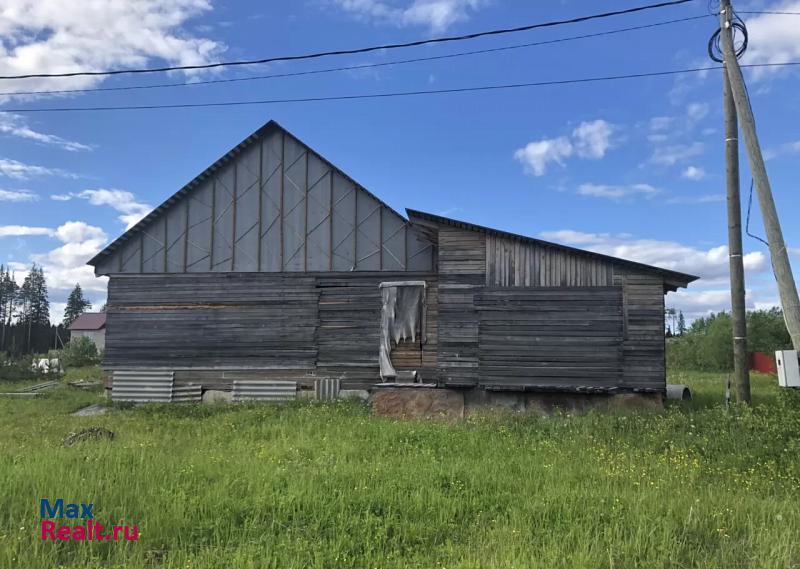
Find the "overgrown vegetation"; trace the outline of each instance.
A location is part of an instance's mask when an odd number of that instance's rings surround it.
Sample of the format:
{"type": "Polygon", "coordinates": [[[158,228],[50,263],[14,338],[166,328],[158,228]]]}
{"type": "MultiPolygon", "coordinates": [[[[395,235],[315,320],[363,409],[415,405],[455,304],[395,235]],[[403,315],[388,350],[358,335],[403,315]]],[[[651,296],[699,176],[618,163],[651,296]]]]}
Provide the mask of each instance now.
{"type": "Polygon", "coordinates": [[[77,337],[71,339],[60,353],[64,367],[82,367],[94,365],[100,363],[100,356],[95,344],[92,340],[86,337],[77,337]]]}
{"type": "MultiPolygon", "coordinates": [[[[725,311],[695,320],[685,333],[667,340],[667,352],[668,368],[673,369],[709,371],[729,371],[733,369],[732,324],[730,314],[725,311]]],[[[771,309],[747,312],[748,348],[749,352],[763,352],[769,354],[781,349],[791,349],[791,340],[784,322],[782,311],[776,307],[771,309]]]]}
{"type": "Polygon", "coordinates": [[[121,410],[99,417],[72,417],[68,414],[98,396],[66,387],[39,400],[0,401],[0,567],[177,568],[422,567],[426,568],[725,567],[791,568],[800,565],[800,437],[800,402],[797,393],[779,392],[772,377],[754,376],[754,408],[723,406],[723,374],[683,374],[670,380],[690,384],[698,395],[694,403],[670,405],[666,412],[568,417],[483,417],[452,425],[427,421],[399,422],[371,417],[363,405],[350,403],[234,406],[158,406],[121,410]],[[139,523],[140,541],[115,543],[42,542],[39,533],[39,498],[92,502],[97,523],[139,523]],[[106,427],[116,433],[113,441],[86,442],[65,449],[61,442],[68,433],[92,426],[106,427]]]}

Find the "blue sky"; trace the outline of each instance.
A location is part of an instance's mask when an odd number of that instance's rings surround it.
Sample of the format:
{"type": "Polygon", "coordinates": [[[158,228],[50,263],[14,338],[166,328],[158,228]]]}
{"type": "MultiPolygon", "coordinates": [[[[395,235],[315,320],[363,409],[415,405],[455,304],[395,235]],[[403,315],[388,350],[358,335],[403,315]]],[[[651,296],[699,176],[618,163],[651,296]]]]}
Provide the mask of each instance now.
{"type": "MultiPolygon", "coordinates": [[[[399,211],[410,207],[700,275],[703,279],[684,292],[668,295],[667,303],[692,316],[728,307],[726,231],[720,73],[422,97],[204,109],[65,113],[2,113],[4,108],[186,103],[356,94],[554,80],[707,66],[706,44],[717,23],[709,18],[627,33],[467,57],[310,76],[164,89],[60,95],[0,96],[0,262],[13,266],[19,279],[33,260],[44,265],[49,278],[54,319],[59,319],[68,290],[79,281],[99,307],[105,297],[105,280],[95,279],[84,261],[267,120],[276,120],[399,211]]],[[[364,46],[518,25],[640,5],[647,2],[507,2],[484,0],[312,0],[265,5],[201,0],[169,0],[85,5],[63,0],[7,0],[0,10],[0,74],[186,64],[364,46]]],[[[241,77],[389,61],[567,37],[709,13],[706,0],[680,6],[581,24],[458,43],[354,56],[199,73],[107,78],[42,79],[0,82],[2,92],[124,86],[241,77]]],[[[797,273],[800,269],[800,228],[791,220],[800,205],[796,184],[800,150],[800,71],[790,67],[746,72],[772,185],[797,273]]],[[[800,61],[800,16],[745,15],[751,39],[745,62],[800,61]]],[[[765,246],[745,236],[749,307],[773,306],[777,301],[765,246]]],[[[800,1],[737,2],[738,9],[800,11],[800,1]]],[[[745,207],[750,178],[743,152],[742,189],[745,207]]],[[[757,204],[750,229],[763,236],[757,204]]]]}

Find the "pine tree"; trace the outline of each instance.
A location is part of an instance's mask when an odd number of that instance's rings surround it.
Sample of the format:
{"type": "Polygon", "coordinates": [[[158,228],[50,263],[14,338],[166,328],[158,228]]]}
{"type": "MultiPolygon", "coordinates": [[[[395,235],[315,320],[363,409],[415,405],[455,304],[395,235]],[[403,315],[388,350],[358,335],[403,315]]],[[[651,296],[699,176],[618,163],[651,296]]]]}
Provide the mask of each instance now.
{"type": "Polygon", "coordinates": [[[6,346],[6,339],[7,329],[11,327],[12,319],[14,315],[14,309],[18,297],[19,287],[8,269],[0,265],[0,351],[4,350],[6,346]]]}
{"type": "Polygon", "coordinates": [[[49,326],[50,322],[49,317],[49,304],[47,287],[43,269],[35,264],[34,264],[25,279],[21,288],[20,288],[18,297],[20,306],[19,321],[28,325],[44,325],[49,326]]]}
{"type": "Polygon", "coordinates": [[[683,314],[682,311],[679,311],[678,324],[678,332],[681,336],[685,333],[687,328],[686,326],[686,322],[683,314]]]}
{"type": "Polygon", "coordinates": [[[68,327],[73,323],[76,318],[82,314],[88,309],[92,307],[92,304],[84,298],[80,284],[76,284],[75,288],[71,292],[67,300],[67,304],[65,310],[63,322],[64,327],[68,327]]]}

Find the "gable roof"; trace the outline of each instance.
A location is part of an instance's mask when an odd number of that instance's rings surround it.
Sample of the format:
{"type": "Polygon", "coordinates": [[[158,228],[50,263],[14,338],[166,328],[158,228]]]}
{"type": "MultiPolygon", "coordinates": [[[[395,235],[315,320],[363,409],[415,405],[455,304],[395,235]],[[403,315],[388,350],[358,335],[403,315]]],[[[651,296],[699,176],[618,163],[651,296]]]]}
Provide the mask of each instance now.
{"type": "Polygon", "coordinates": [[[675,290],[678,286],[685,287],[691,282],[698,280],[698,276],[666,269],[589,251],[504,231],[417,210],[407,208],[406,211],[409,218],[412,222],[427,221],[436,224],[450,226],[471,231],[479,232],[528,243],[536,244],[562,250],[573,254],[597,259],[618,264],[642,271],[657,274],[663,277],[670,290],[675,290]]]}
{"type": "Polygon", "coordinates": [[[269,133],[275,130],[281,131],[312,151],[333,170],[350,182],[359,190],[367,194],[403,222],[407,222],[405,218],[339,168],[334,165],[318,152],[306,144],[274,120],[270,120],[248,136],[153,210],[136,224],[127,230],[88,261],[87,265],[96,266],[104,259],[133,237],[141,232],[157,219],[171,206],[209,177],[233,160],[254,143],[269,133]]]}
{"type": "Polygon", "coordinates": [[[84,330],[88,331],[95,330],[99,330],[105,328],[106,324],[106,313],[83,313],[77,317],[69,327],[69,330],[73,331],[84,330]]]}

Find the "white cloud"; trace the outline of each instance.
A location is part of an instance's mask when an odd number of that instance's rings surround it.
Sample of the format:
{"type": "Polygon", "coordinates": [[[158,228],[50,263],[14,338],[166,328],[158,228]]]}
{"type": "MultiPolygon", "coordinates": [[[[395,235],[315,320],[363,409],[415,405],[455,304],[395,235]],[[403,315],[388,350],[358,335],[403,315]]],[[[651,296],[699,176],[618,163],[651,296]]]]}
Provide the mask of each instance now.
{"type": "Polygon", "coordinates": [[[698,181],[704,179],[706,175],[705,170],[701,167],[689,166],[682,172],[681,176],[686,179],[694,181],[698,181]]]}
{"type": "Polygon", "coordinates": [[[76,175],[57,168],[50,168],[42,166],[29,164],[10,159],[0,159],[0,176],[5,176],[12,179],[25,180],[33,177],[50,176],[55,176],[71,178],[76,178],[76,175]]]}
{"type": "MultiPolygon", "coordinates": [[[[203,64],[218,58],[225,45],[211,39],[194,36],[184,24],[211,9],[211,0],[155,0],[84,2],[69,0],[4,0],[0,16],[0,75],[18,75],[146,66],[151,59],[173,65],[203,64]]],[[[104,77],[73,77],[59,80],[57,87],[48,79],[17,80],[12,88],[17,91],[87,88],[102,82],[104,77]]]]}
{"type": "Polygon", "coordinates": [[[0,226],[0,237],[10,237],[31,236],[46,235],[50,236],[54,234],[54,232],[51,228],[29,226],[13,225],[7,225],[5,226],[0,226]]]}
{"type": "Polygon", "coordinates": [[[671,166],[699,155],[703,153],[705,149],[704,143],[695,142],[688,144],[676,144],[658,148],[655,149],[651,158],[651,162],[662,165],[671,166]]]}
{"type": "MultiPolygon", "coordinates": [[[[596,252],[673,270],[697,275],[704,279],[707,283],[727,279],[729,267],[728,248],[724,245],[704,250],[675,242],[650,239],[636,239],[629,235],[601,233],[587,233],[570,230],[542,232],[541,238],[591,250],[596,252]]],[[[767,260],[764,254],[758,251],[745,254],[743,260],[746,271],[759,272],[767,267],[767,260]]]]}
{"type": "Polygon", "coordinates": [[[565,137],[559,137],[554,139],[546,139],[529,143],[524,147],[517,150],[514,154],[515,159],[524,165],[526,173],[530,173],[536,176],[541,176],[545,174],[549,163],[553,162],[563,166],[564,164],[564,159],[572,155],[573,151],[573,147],[569,140],[565,137]]]}
{"type": "Polygon", "coordinates": [[[383,0],[333,0],[333,3],[348,13],[362,20],[394,25],[399,27],[411,25],[420,25],[428,27],[434,31],[442,31],[454,24],[469,19],[470,15],[486,4],[486,0],[413,0],[410,4],[400,7],[383,0]]]}
{"type": "Polygon", "coordinates": [[[665,201],[668,204],[700,204],[724,202],[727,197],[723,194],[704,194],[706,195],[692,196],[679,196],[671,198],[665,201]]]}
{"type": "Polygon", "coordinates": [[[15,113],[0,112],[0,133],[2,133],[21,138],[32,140],[36,142],[59,147],[69,151],[76,151],[91,150],[90,146],[80,143],[68,140],[52,134],[43,133],[32,129],[28,125],[24,117],[15,113]]]}
{"type": "Polygon", "coordinates": [[[658,116],[650,119],[649,123],[649,127],[651,131],[660,131],[665,130],[671,125],[674,120],[674,117],[664,116],[658,116]]]}
{"type": "MultiPolygon", "coordinates": [[[[129,228],[134,225],[151,211],[152,207],[144,203],[138,202],[135,197],[131,192],[114,189],[92,189],[85,190],[77,194],[78,197],[88,200],[90,204],[98,206],[107,205],[111,207],[120,213],[119,219],[129,228]]],[[[62,199],[62,196],[53,199],[62,199]]]]}
{"type": "Polygon", "coordinates": [[[694,102],[687,105],[687,115],[690,121],[696,122],[704,118],[708,114],[709,110],[709,105],[706,103],[702,103],[694,102]]]}
{"type": "MultiPolygon", "coordinates": [[[[795,17],[777,14],[763,14],[747,18],[747,26],[749,37],[748,48],[741,62],[748,64],[759,63],[782,63],[800,59],[800,28],[795,17]]],[[[770,11],[800,12],[800,0],[789,0],[769,6],[770,11]]],[[[782,68],[761,68],[753,70],[755,78],[761,78],[769,74],[777,73],[782,68]]]]}
{"type": "Polygon", "coordinates": [[[659,193],[658,189],[648,184],[643,183],[620,186],[602,185],[587,183],[580,186],[577,193],[580,195],[612,199],[616,200],[626,198],[641,197],[650,198],[659,193]]]}
{"type": "Polygon", "coordinates": [[[34,192],[24,189],[13,190],[7,189],[0,189],[0,202],[4,201],[11,202],[23,202],[38,201],[38,196],[34,192]]]}
{"type": "Polygon", "coordinates": [[[50,196],[51,199],[57,201],[69,201],[74,197],[70,194],[54,194],[50,196]]]}
{"type": "Polygon", "coordinates": [[[71,290],[76,283],[80,283],[82,288],[88,291],[102,292],[106,291],[106,281],[95,277],[92,267],[86,265],[87,261],[99,252],[107,241],[107,236],[101,228],[90,225],[82,221],[68,221],[52,231],[52,235],[62,242],[60,246],[46,253],[31,256],[31,260],[42,266],[46,276],[49,289],[58,290],[71,290]]]}
{"type": "Polygon", "coordinates": [[[571,139],[565,136],[531,142],[524,147],[515,151],[514,158],[524,165],[526,173],[536,176],[541,176],[545,174],[549,163],[555,163],[563,167],[565,159],[575,154],[583,158],[592,159],[601,159],[612,145],[611,138],[616,127],[612,124],[602,119],[581,122],[572,132],[571,139]]]}
{"type": "Polygon", "coordinates": [[[602,158],[611,145],[611,136],[614,130],[614,126],[602,119],[598,119],[590,122],[582,122],[573,132],[574,146],[577,153],[581,157],[597,159],[602,158]]]}

